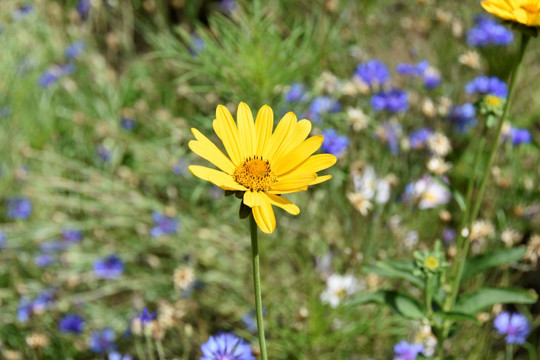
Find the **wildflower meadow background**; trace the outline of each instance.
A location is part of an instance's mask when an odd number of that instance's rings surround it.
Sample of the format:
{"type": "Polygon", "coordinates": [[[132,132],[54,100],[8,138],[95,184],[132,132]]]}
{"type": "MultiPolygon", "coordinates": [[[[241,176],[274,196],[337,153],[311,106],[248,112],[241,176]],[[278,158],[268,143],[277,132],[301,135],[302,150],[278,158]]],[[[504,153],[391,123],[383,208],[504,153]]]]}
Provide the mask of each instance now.
{"type": "MultiPolygon", "coordinates": [[[[259,233],[262,310],[269,359],[409,359],[540,359],[540,146],[540,41],[536,37],[538,23],[505,22],[483,10],[479,1],[427,0],[282,0],[260,1],[210,0],[0,0],[0,359],[217,360],[247,360],[261,358],[252,278],[249,222],[238,217],[250,209],[224,189],[195,177],[187,168],[192,165],[212,166],[189,149],[195,128],[221,147],[212,125],[219,104],[229,109],[236,121],[239,103],[249,104],[254,117],[264,104],[272,108],[276,125],[288,111],[311,122],[310,136],[325,136],[318,154],[333,154],[338,162],[318,175],[333,178],[304,191],[283,195],[301,209],[296,217],[274,206],[277,221],[273,234],[259,233]]],[[[540,13],[537,2],[516,0],[528,11],[540,13]]]]}

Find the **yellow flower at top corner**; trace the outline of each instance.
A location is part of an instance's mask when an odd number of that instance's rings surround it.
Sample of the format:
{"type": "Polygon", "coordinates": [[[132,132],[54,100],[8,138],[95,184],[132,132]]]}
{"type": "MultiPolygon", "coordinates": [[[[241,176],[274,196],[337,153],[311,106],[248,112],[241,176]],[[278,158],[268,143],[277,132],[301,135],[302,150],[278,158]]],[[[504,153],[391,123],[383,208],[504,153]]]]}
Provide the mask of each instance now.
{"type": "Polygon", "coordinates": [[[215,132],[222,142],[227,154],[223,153],[216,145],[196,129],[191,128],[196,140],[189,141],[189,148],[196,154],[215,165],[219,170],[197,165],[189,165],[190,172],[201,179],[208,181],[225,190],[243,192],[243,203],[249,207],[259,228],[266,233],[273,233],[276,223],[272,205],[277,206],[294,215],[299,214],[300,208],[280,195],[306,190],[308,186],[317,184],[330,179],[331,175],[318,176],[316,172],[329,168],[337,162],[336,156],[329,154],[312,155],[322,146],[323,135],[308,137],[312,127],[310,121],[305,119],[298,121],[293,112],[286,113],[273,131],[274,116],[272,109],[267,105],[262,106],[254,120],[250,108],[244,103],[240,103],[237,112],[237,125],[226,106],[218,105],[213,126],[215,132]]]}
{"type": "Polygon", "coordinates": [[[486,0],[481,2],[481,6],[488,12],[503,19],[519,23],[531,27],[536,27],[540,26],[540,0],[486,0]]]}

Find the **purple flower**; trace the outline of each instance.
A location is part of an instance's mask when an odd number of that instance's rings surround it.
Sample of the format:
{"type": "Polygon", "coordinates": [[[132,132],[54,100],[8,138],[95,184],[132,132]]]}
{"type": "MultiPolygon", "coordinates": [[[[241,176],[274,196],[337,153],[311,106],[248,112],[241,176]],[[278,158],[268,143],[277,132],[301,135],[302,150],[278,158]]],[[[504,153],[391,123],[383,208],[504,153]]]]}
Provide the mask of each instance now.
{"type": "Polygon", "coordinates": [[[35,265],[41,268],[46,267],[50,265],[54,262],[55,258],[53,255],[45,253],[40,253],[42,254],[39,254],[34,257],[34,261],[35,265]]]}
{"type": "Polygon", "coordinates": [[[82,40],[80,40],[75,42],[68,45],[65,50],[64,54],[66,59],[71,60],[78,58],[86,48],[86,42],[82,40]]]}
{"type": "Polygon", "coordinates": [[[110,328],[103,328],[105,329],[93,331],[89,340],[89,346],[91,351],[95,353],[104,353],[115,350],[114,342],[116,338],[114,331],[110,328]]]}
{"type": "Polygon", "coordinates": [[[475,47],[482,47],[490,45],[505,46],[513,42],[514,37],[512,31],[508,29],[494,20],[484,16],[478,16],[475,20],[475,26],[470,29],[467,33],[467,45],[475,47]]]}
{"type": "Polygon", "coordinates": [[[424,60],[416,64],[401,63],[396,66],[396,72],[401,75],[406,75],[415,77],[422,76],[424,73],[430,66],[428,61],[424,60]]]}
{"type": "Polygon", "coordinates": [[[153,237],[159,237],[165,235],[173,235],[177,233],[179,228],[179,220],[173,217],[167,216],[163,214],[158,212],[153,212],[153,218],[155,225],[151,230],[149,234],[153,237]]]}
{"type": "Polygon", "coordinates": [[[38,80],[38,85],[42,88],[46,88],[57,82],[57,81],[64,76],[73,74],[75,71],[75,65],[69,63],[65,63],[67,64],[55,65],[51,66],[46,70],[41,75],[38,80]]]}
{"type": "Polygon", "coordinates": [[[133,359],[130,354],[122,355],[121,353],[117,352],[112,352],[108,354],[108,360],[133,360],[133,359]]]}
{"type": "Polygon", "coordinates": [[[219,2],[219,6],[223,12],[230,13],[236,10],[237,6],[237,4],[236,0],[220,0],[219,2]]]}
{"type": "Polygon", "coordinates": [[[423,352],[424,348],[421,344],[410,344],[404,340],[394,345],[394,360],[415,360],[419,353],[423,352]]]}
{"type": "Polygon", "coordinates": [[[76,9],[80,16],[82,20],[86,20],[88,17],[90,11],[91,5],[91,0],[79,0],[76,6],[76,9]]]}
{"type": "Polygon", "coordinates": [[[255,317],[254,311],[250,311],[245,313],[242,317],[242,321],[246,327],[248,331],[252,333],[256,333],[257,331],[257,325],[255,317]]]}
{"type": "Polygon", "coordinates": [[[448,115],[448,120],[453,123],[459,132],[464,133],[468,132],[472,127],[476,126],[477,122],[476,115],[476,109],[472,103],[466,103],[460,106],[456,106],[451,109],[448,115]]]}
{"type": "Polygon", "coordinates": [[[127,131],[131,131],[135,129],[137,125],[137,121],[133,118],[127,118],[123,117],[120,122],[120,124],[121,128],[127,131]]]}
{"type": "Polygon", "coordinates": [[[378,140],[388,145],[390,150],[393,155],[397,155],[399,152],[399,136],[401,135],[402,129],[400,124],[386,121],[380,126],[376,130],[374,137],[378,140]]]}
{"type": "Polygon", "coordinates": [[[173,173],[174,174],[178,176],[183,175],[187,173],[189,164],[184,160],[183,159],[179,159],[172,167],[172,169],[171,169],[173,173]]]}
{"type": "Polygon", "coordinates": [[[424,148],[426,144],[428,138],[434,133],[432,129],[426,128],[422,128],[413,132],[409,135],[409,140],[410,148],[414,150],[420,150],[424,148]]]}
{"type": "Polygon", "coordinates": [[[33,304],[31,300],[26,297],[22,297],[19,301],[19,304],[17,310],[17,318],[19,322],[25,323],[28,321],[33,312],[33,304]]]}
{"type": "Polygon", "coordinates": [[[63,251],[67,249],[67,245],[65,242],[57,240],[53,240],[49,241],[46,241],[39,244],[39,248],[41,252],[46,253],[54,253],[63,251]]]}
{"type": "Polygon", "coordinates": [[[124,265],[120,258],[115,255],[111,255],[104,259],[99,259],[94,262],[94,272],[96,277],[104,279],[111,280],[116,278],[123,274],[124,270],[124,265]]]}
{"type": "Polygon", "coordinates": [[[21,20],[28,15],[33,11],[33,5],[28,3],[20,6],[17,10],[13,11],[12,16],[12,17],[15,21],[19,21],[21,20]]]}
{"type": "Polygon", "coordinates": [[[394,113],[405,112],[408,108],[408,96],[406,92],[399,89],[393,89],[387,92],[383,91],[373,95],[371,99],[371,104],[374,110],[377,112],[384,110],[394,113]]]}
{"type": "Polygon", "coordinates": [[[516,146],[523,144],[528,144],[532,142],[532,136],[528,129],[521,128],[511,127],[509,136],[511,140],[513,145],[516,146]]]}
{"type": "Polygon", "coordinates": [[[455,229],[450,228],[445,228],[443,231],[442,237],[443,241],[446,245],[448,245],[452,244],[455,240],[457,234],[455,229]]]}
{"type": "Polygon", "coordinates": [[[389,79],[390,75],[389,71],[385,64],[379,60],[371,60],[366,62],[358,64],[358,65],[355,71],[354,76],[359,78],[366,84],[370,87],[380,85],[384,83],[389,79]]]}
{"type": "Polygon", "coordinates": [[[65,333],[70,333],[77,334],[81,333],[84,329],[85,322],[83,318],[75,314],[67,314],[60,320],[59,324],[59,328],[60,332],[65,333]]]}
{"type": "Polygon", "coordinates": [[[340,103],[336,100],[326,96],[315,97],[310,105],[308,113],[308,116],[312,118],[316,122],[320,122],[322,119],[321,115],[329,113],[334,113],[340,111],[341,107],[340,103]]]}
{"type": "Polygon", "coordinates": [[[210,337],[207,342],[201,345],[201,348],[203,355],[199,360],[255,360],[250,346],[242,339],[231,333],[223,333],[218,335],[210,337]]]}
{"type": "Polygon", "coordinates": [[[192,43],[189,49],[190,54],[194,57],[197,57],[199,53],[201,53],[205,48],[205,43],[197,34],[193,34],[192,37],[192,43]]]}
{"type": "Polygon", "coordinates": [[[27,219],[30,217],[32,210],[32,202],[27,198],[19,197],[10,198],[6,199],[7,215],[6,213],[7,218],[12,220],[23,219],[27,219]]]}
{"type": "Polygon", "coordinates": [[[286,101],[291,102],[307,102],[308,100],[308,94],[307,96],[305,85],[300,83],[293,83],[291,86],[290,90],[285,94],[285,97],[286,101]]]}
{"type": "Polygon", "coordinates": [[[322,148],[324,152],[332,154],[338,157],[345,151],[349,144],[349,139],[345,136],[340,136],[335,129],[328,129],[321,132],[324,137],[322,148]]]}
{"type": "Polygon", "coordinates": [[[33,302],[32,305],[32,311],[35,313],[40,313],[46,310],[54,301],[55,294],[55,290],[51,288],[48,288],[41,291],[33,302]]]}
{"type": "Polygon", "coordinates": [[[492,77],[482,76],[477,77],[465,85],[465,90],[467,94],[477,94],[486,95],[488,94],[503,98],[507,98],[508,91],[506,83],[494,76],[492,77]]]}
{"type": "Polygon", "coordinates": [[[5,234],[1,231],[0,232],[0,250],[5,248],[6,244],[6,238],[5,234]]]}
{"type": "Polygon", "coordinates": [[[96,155],[99,160],[104,162],[108,162],[110,161],[112,157],[112,153],[110,149],[109,149],[103,144],[99,144],[96,149],[96,155]]]}
{"type": "Polygon", "coordinates": [[[156,317],[156,312],[150,313],[150,311],[145,307],[142,311],[138,316],[138,317],[143,325],[148,324],[153,321],[156,317]]]}
{"type": "Polygon", "coordinates": [[[63,230],[62,234],[62,238],[65,242],[70,243],[77,243],[81,241],[83,237],[83,235],[82,231],[74,229],[70,229],[68,228],[63,230]]]}
{"type": "Polygon", "coordinates": [[[439,86],[441,84],[442,80],[441,76],[439,72],[433,68],[430,68],[424,72],[422,76],[425,88],[430,90],[435,88],[439,86]]]}
{"type": "Polygon", "coordinates": [[[509,344],[524,344],[531,330],[530,324],[526,317],[518,313],[511,313],[504,311],[497,315],[497,316],[494,320],[494,326],[498,333],[506,336],[505,341],[509,344]]]}

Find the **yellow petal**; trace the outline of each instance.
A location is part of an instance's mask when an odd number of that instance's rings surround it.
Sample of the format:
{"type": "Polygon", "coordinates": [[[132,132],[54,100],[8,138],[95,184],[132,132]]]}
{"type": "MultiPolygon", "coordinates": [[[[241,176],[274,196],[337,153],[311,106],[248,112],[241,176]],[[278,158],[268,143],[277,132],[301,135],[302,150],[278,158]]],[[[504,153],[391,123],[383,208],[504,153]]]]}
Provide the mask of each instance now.
{"type": "Polygon", "coordinates": [[[234,165],[239,165],[243,160],[241,150],[239,146],[239,136],[237,127],[232,116],[227,108],[219,104],[216,111],[216,119],[213,123],[214,130],[222,142],[234,165]]]}
{"type": "Polygon", "coordinates": [[[191,173],[196,176],[204,180],[208,181],[221,188],[227,190],[231,190],[246,191],[247,189],[243,186],[235,182],[231,175],[225,173],[221,171],[202,166],[194,165],[187,167],[191,173]]]}
{"type": "Polygon", "coordinates": [[[271,204],[267,202],[264,202],[263,205],[252,208],[253,215],[256,222],[258,226],[263,232],[267,233],[271,233],[274,231],[276,223],[275,216],[271,204]]]}
{"type": "Polygon", "coordinates": [[[264,196],[262,192],[254,191],[246,191],[244,194],[243,200],[244,204],[252,208],[257,206],[261,206],[265,200],[264,196]]]}
{"type": "Polygon", "coordinates": [[[324,136],[320,135],[316,135],[308,139],[299,145],[295,148],[289,151],[289,153],[280,159],[279,162],[274,165],[273,168],[277,175],[279,176],[288,172],[296,167],[309,158],[313,153],[319,149],[322,144],[324,136]]]}
{"type": "Polygon", "coordinates": [[[277,206],[283,209],[289,213],[294,215],[298,215],[300,211],[300,210],[297,206],[286,199],[280,196],[269,193],[262,193],[267,197],[267,201],[268,201],[273,205],[277,206]]]}
{"type": "Polygon", "coordinates": [[[281,158],[289,153],[293,149],[303,142],[308,136],[311,131],[312,126],[309,120],[304,119],[297,122],[293,127],[281,144],[273,156],[269,160],[273,163],[279,163],[280,159],[281,158]]]}
{"type": "Polygon", "coordinates": [[[195,128],[190,129],[197,140],[197,141],[192,140],[188,144],[191,150],[198,155],[206,160],[210,162],[223,171],[231,175],[234,172],[235,168],[230,159],[211,141],[195,128]]]}
{"type": "Polygon", "coordinates": [[[331,154],[319,154],[308,157],[309,158],[298,166],[287,173],[282,175],[282,178],[288,174],[305,173],[315,173],[323,170],[328,168],[332,166],[337,162],[337,158],[331,154]]]}
{"type": "Polygon", "coordinates": [[[332,175],[326,175],[322,176],[318,176],[313,182],[309,184],[310,186],[313,185],[319,184],[328,180],[332,178],[332,175]]]}
{"type": "Polygon", "coordinates": [[[311,184],[318,176],[314,173],[307,173],[305,174],[300,174],[293,176],[290,175],[283,179],[279,180],[271,186],[269,192],[275,194],[292,192],[305,190],[309,184],[311,184]]]}
{"type": "Polygon", "coordinates": [[[242,102],[238,105],[237,116],[239,136],[239,142],[241,150],[242,156],[244,158],[254,155],[255,147],[256,146],[255,142],[255,127],[252,113],[248,105],[242,102]]]}
{"type": "Polygon", "coordinates": [[[279,148],[284,139],[287,135],[297,120],[296,116],[293,112],[289,112],[282,118],[276,127],[274,132],[270,138],[267,145],[263,151],[263,158],[268,159],[272,158],[275,153],[279,148]]]}
{"type": "Polygon", "coordinates": [[[268,105],[264,105],[259,111],[257,115],[255,123],[256,135],[256,144],[255,155],[262,156],[272,134],[273,124],[273,117],[274,117],[272,109],[268,105]]]}

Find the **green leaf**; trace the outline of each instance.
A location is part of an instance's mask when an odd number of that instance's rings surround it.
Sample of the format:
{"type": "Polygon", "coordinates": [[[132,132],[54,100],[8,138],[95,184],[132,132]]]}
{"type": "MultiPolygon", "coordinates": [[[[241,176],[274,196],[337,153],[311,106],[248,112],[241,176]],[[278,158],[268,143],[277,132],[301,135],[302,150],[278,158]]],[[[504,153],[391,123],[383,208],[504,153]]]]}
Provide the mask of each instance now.
{"type": "Polygon", "coordinates": [[[378,275],[391,279],[402,279],[408,281],[420,289],[424,289],[424,280],[414,275],[413,272],[415,268],[414,262],[409,260],[391,260],[387,261],[380,261],[373,265],[367,265],[362,268],[366,272],[372,272],[378,275]]]}
{"type": "Polygon", "coordinates": [[[434,313],[435,316],[438,316],[442,318],[442,319],[449,320],[456,322],[471,321],[477,324],[481,324],[480,323],[476,317],[468,314],[457,312],[449,312],[439,311],[434,313]]]}
{"type": "Polygon", "coordinates": [[[467,259],[462,276],[462,281],[466,280],[490,268],[494,267],[519,261],[523,258],[526,252],[526,247],[517,247],[515,248],[505,249],[500,249],[467,259]]]}
{"type": "Polygon", "coordinates": [[[427,317],[421,303],[410,296],[396,291],[388,290],[381,290],[374,293],[361,295],[352,300],[347,303],[349,305],[360,305],[370,303],[382,304],[388,306],[396,313],[407,318],[416,319],[423,319],[427,317]]]}
{"type": "Polygon", "coordinates": [[[466,294],[462,296],[458,299],[453,311],[468,314],[475,315],[482,311],[487,309],[495,304],[513,303],[528,304],[536,302],[538,296],[535,292],[520,288],[482,288],[472,293],[466,294]]]}

